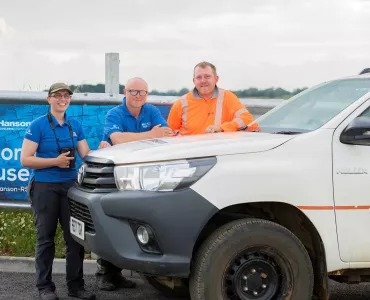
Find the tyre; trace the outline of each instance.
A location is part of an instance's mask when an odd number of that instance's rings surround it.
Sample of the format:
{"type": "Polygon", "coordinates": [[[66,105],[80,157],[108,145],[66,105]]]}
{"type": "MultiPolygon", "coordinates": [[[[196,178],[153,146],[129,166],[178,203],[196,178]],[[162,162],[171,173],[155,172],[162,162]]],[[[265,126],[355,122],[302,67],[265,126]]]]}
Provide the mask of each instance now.
{"type": "Polygon", "coordinates": [[[146,276],[143,276],[147,282],[164,296],[170,298],[190,298],[189,289],[185,284],[184,286],[174,287],[174,289],[171,288],[165,285],[160,282],[153,276],[149,276],[145,275],[146,276]]]}
{"type": "Polygon", "coordinates": [[[273,222],[257,219],[243,219],[228,223],[217,230],[203,243],[196,256],[190,279],[190,292],[192,300],[302,300],[311,300],[313,291],[314,278],[311,260],[305,248],[298,238],[287,229],[273,222]]]}

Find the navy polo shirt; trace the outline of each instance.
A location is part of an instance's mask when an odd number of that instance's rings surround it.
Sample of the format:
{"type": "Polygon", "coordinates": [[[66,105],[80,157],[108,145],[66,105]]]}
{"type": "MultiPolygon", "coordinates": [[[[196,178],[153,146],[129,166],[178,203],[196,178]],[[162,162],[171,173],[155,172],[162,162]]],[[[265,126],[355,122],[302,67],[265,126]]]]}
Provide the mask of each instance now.
{"type": "MultiPolygon", "coordinates": [[[[49,122],[47,115],[44,115],[31,122],[25,134],[25,138],[39,144],[35,154],[37,157],[44,158],[55,158],[60,155],[55,136],[49,122]]],[[[72,148],[74,142],[74,145],[76,156],[78,155],[77,150],[78,141],[85,139],[82,127],[79,121],[75,119],[71,119],[66,115],[64,124],[60,125],[54,116],[51,114],[55,129],[55,133],[59,142],[60,148],[72,148]],[[68,122],[70,123],[73,134],[73,144],[68,126],[68,122]]],[[[77,174],[76,168],[72,169],[54,167],[32,170],[36,182],[64,182],[76,180],[77,174]]]]}
{"type": "Polygon", "coordinates": [[[107,112],[104,129],[103,140],[108,142],[112,144],[110,139],[110,135],[115,132],[130,132],[137,133],[150,131],[153,127],[160,124],[164,127],[169,127],[167,123],[161,114],[158,108],[153,105],[146,103],[142,106],[141,111],[137,119],[133,116],[127,108],[126,103],[126,97],[123,98],[123,103],[120,105],[111,109],[107,112]]]}

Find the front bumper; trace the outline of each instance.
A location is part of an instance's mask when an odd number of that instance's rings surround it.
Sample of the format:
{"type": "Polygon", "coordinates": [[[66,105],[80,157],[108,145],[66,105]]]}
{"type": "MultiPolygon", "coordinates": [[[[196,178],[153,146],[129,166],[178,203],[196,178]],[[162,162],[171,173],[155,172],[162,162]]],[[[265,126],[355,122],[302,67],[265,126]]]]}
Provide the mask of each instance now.
{"type": "MultiPolygon", "coordinates": [[[[156,192],[132,191],[105,193],[92,193],[81,190],[77,186],[71,188],[68,193],[70,203],[85,208],[85,215],[91,215],[90,224],[86,226],[85,241],[73,236],[76,241],[99,256],[124,269],[131,270],[143,273],[164,276],[189,277],[193,249],[196,241],[201,231],[210,218],[217,212],[217,208],[190,188],[181,191],[169,192],[156,192]],[[148,225],[152,230],[160,250],[160,254],[147,253],[140,246],[132,226],[133,221],[148,225]]],[[[70,211],[73,217],[73,210],[70,211]]]]}

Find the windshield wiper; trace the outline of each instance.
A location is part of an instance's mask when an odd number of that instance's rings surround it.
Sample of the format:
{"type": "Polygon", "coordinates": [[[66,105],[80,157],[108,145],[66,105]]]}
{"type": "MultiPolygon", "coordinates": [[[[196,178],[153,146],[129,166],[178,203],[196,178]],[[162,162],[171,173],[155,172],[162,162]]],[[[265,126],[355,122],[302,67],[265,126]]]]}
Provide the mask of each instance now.
{"type": "Polygon", "coordinates": [[[245,127],[241,127],[236,131],[240,131],[255,132],[262,132],[259,130],[251,130],[247,131],[246,129],[250,128],[248,127],[250,126],[243,126],[245,127]]]}
{"type": "Polygon", "coordinates": [[[300,134],[303,132],[291,131],[276,131],[278,132],[273,132],[273,134],[284,134],[289,135],[300,134]]]}
{"type": "Polygon", "coordinates": [[[245,130],[250,126],[246,125],[248,126],[239,127],[241,128],[237,129],[237,131],[244,131],[245,130]]]}

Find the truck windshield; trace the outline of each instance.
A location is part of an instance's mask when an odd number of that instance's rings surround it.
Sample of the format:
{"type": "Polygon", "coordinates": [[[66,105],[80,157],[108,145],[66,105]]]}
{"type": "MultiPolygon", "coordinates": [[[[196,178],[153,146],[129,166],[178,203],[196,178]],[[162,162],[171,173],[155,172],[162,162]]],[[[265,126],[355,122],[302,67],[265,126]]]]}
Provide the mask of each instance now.
{"type": "Polygon", "coordinates": [[[303,133],[318,129],[335,116],[368,92],[370,92],[370,78],[362,79],[346,79],[327,83],[305,91],[298,95],[293,99],[263,116],[256,120],[262,132],[266,132],[288,134],[303,133]]]}

